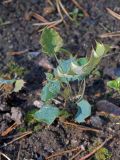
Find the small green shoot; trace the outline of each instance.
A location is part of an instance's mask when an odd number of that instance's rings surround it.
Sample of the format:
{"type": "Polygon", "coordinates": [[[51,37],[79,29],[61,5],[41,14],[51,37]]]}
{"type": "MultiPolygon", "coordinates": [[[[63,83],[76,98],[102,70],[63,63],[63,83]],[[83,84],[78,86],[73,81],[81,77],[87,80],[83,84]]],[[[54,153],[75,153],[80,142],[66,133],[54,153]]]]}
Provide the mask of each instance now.
{"type": "Polygon", "coordinates": [[[68,104],[74,104],[75,108],[77,111],[75,115],[74,116],[74,120],[79,123],[84,122],[85,122],[86,118],[90,116],[91,114],[91,106],[88,102],[88,101],[83,98],[85,89],[85,80],[91,73],[96,67],[99,63],[104,55],[108,52],[110,48],[108,45],[104,45],[100,43],[96,42],[96,49],[92,49],[92,53],[90,58],[82,57],[84,58],[79,58],[71,56],[73,54],[68,54],[70,55],[69,59],[58,59],[56,55],[65,49],[61,48],[63,47],[63,41],[58,32],[53,29],[45,28],[42,33],[40,41],[42,47],[43,53],[47,54],[49,56],[55,56],[56,59],[58,63],[58,66],[54,69],[52,73],[46,73],[46,77],[47,81],[41,92],[41,99],[44,103],[43,107],[38,111],[34,114],[34,118],[40,122],[44,122],[50,125],[53,123],[56,118],[60,117],[64,107],[69,107],[68,104]],[[74,90],[72,85],[76,80],[78,85],[76,88],[78,88],[74,93],[73,89],[74,90]],[[63,102],[59,102],[59,105],[57,105],[53,102],[60,98],[59,97],[63,99],[63,102]]]}
{"type": "Polygon", "coordinates": [[[22,77],[26,72],[25,68],[20,66],[14,62],[12,61],[10,61],[7,66],[8,70],[8,72],[11,76],[15,76],[22,77]]]}
{"type": "Polygon", "coordinates": [[[118,92],[120,93],[120,77],[115,80],[112,80],[107,82],[107,86],[111,88],[112,89],[113,89],[118,92]]]}
{"type": "MultiPolygon", "coordinates": [[[[96,152],[95,153],[95,154],[93,158],[91,159],[94,160],[110,160],[112,156],[112,154],[106,147],[102,147],[96,152]]],[[[93,146],[88,149],[91,151],[95,149],[95,148],[101,144],[100,140],[96,140],[93,144],[93,146]]]]}
{"type": "Polygon", "coordinates": [[[70,12],[70,16],[72,17],[73,21],[77,22],[77,18],[80,17],[84,17],[84,14],[81,12],[80,12],[78,8],[74,8],[72,12],[70,12]]]}
{"type": "Polygon", "coordinates": [[[98,150],[95,154],[95,159],[98,160],[110,160],[110,159],[112,155],[108,150],[107,148],[103,147],[102,148],[98,150]]]}

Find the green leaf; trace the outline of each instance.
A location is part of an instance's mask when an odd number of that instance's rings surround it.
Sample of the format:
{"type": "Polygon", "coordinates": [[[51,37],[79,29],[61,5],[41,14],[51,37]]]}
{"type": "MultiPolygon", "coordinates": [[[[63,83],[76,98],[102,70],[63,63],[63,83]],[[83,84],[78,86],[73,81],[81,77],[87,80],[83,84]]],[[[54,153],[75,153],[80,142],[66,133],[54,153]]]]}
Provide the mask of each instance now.
{"type": "Polygon", "coordinates": [[[107,86],[118,91],[120,91],[120,77],[115,80],[112,80],[107,82],[107,86]]]}
{"type": "Polygon", "coordinates": [[[60,51],[60,50],[63,45],[63,41],[58,32],[57,32],[53,29],[45,28],[42,33],[40,41],[40,43],[42,46],[43,52],[50,56],[60,51]]]}
{"type": "Polygon", "coordinates": [[[89,102],[83,99],[82,101],[81,99],[81,101],[77,103],[78,110],[76,115],[75,116],[75,121],[79,123],[84,122],[86,118],[90,116],[91,114],[91,105],[88,103],[89,102]]]}
{"type": "Polygon", "coordinates": [[[57,80],[52,80],[54,81],[49,81],[43,88],[41,94],[41,100],[43,101],[47,101],[53,98],[55,98],[60,91],[60,82],[57,80]]]}
{"type": "Polygon", "coordinates": [[[77,64],[77,60],[75,58],[71,58],[67,60],[62,60],[60,61],[58,66],[54,71],[55,76],[60,78],[61,81],[65,83],[68,83],[69,81],[82,80],[83,78],[83,77],[77,74],[77,72],[76,74],[74,70],[76,69],[80,69],[78,68],[80,67],[81,70],[81,67],[79,66],[75,64],[77,64]]]}
{"type": "Polygon", "coordinates": [[[16,80],[14,90],[14,92],[19,92],[22,88],[24,86],[25,82],[24,80],[20,79],[21,80],[16,80]]]}
{"type": "Polygon", "coordinates": [[[59,118],[60,112],[60,110],[56,107],[51,105],[48,105],[44,106],[38,111],[34,114],[34,118],[38,121],[40,122],[44,122],[49,125],[51,125],[58,116],[59,118]]]}
{"type": "Polygon", "coordinates": [[[93,52],[95,57],[98,58],[102,56],[108,52],[110,50],[110,46],[109,45],[105,45],[101,43],[97,42],[96,43],[96,50],[93,51],[95,52],[93,52]]]}
{"type": "Polygon", "coordinates": [[[106,53],[110,50],[110,46],[106,45],[96,42],[96,49],[94,50],[93,48],[92,53],[92,54],[87,64],[83,66],[83,71],[85,75],[89,75],[93,70],[99,63],[103,56],[107,54],[106,53]]]}

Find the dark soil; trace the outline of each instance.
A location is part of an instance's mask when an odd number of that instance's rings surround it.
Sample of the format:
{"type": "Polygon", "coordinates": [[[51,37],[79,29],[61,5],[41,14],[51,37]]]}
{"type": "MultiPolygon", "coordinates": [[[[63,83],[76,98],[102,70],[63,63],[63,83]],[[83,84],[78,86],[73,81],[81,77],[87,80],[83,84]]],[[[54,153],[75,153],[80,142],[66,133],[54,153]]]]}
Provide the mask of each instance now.
{"type": "MultiPolygon", "coordinates": [[[[79,0],[91,17],[83,17],[77,19],[78,24],[69,20],[65,16],[67,23],[67,27],[63,24],[58,25],[60,29],[59,31],[64,40],[66,48],[71,52],[81,57],[86,55],[90,55],[92,46],[95,44],[95,40],[96,40],[118,47],[110,52],[113,56],[108,56],[103,59],[99,67],[100,76],[91,76],[87,82],[85,96],[93,106],[93,112],[91,117],[83,125],[100,129],[101,133],[96,133],[89,131],[82,132],[77,128],[71,126],[67,126],[56,120],[54,124],[49,127],[41,125],[39,129],[30,136],[26,137],[23,139],[1,148],[1,152],[5,153],[11,160],[17,160],[18,152],[20,155],[19,160],[42,160],[42,156],[46,157],[54,152],[65,150],[82,145],[86,146],[86,150],[90,148],[95,141],[103,141],[112,134],[114,137],[106,146],[112,154],[111,160],[120,160],[120,116],[116,117],[109,115],[100,115],[96,110],[95,106],[98,101],[105,99],[115,104],[120,107],[120,98],[116,93],[109,91],[106,85],[107,81],[120,75],[119,69],[120,63],[120,39],[115,37],[113,38],[99,39],[97,35],[108,32],[119,31],[120,27],[120,21],[114,18],[107,13],[106,8],[110,8],[120,14],[120,1],[116,0],[84,0],[79,0]],[[109,68],[116,69],[116,72],[110,72],[109,68]],[[95,122],[97,116],[99,121],[95,122]]],[[[23,117],[23,122],[20,128],[23,129],[30,130],[34,128],[24,123],[26,112],[36,107],[32,103],[39,98],[39,93],[42,86],[42,83],[45,79],[44,68],[39,65],[39,61],[42,55],[39,42],[40,34],[37,27],[33,26],[33,23],[38,23],[38,21],[32,18],[29,22],[25,18],[26,12],[33,11],[42,15],[45,5],[44,0],[11,0],[13,1],[7,4],[3,4],[3,1],[0,1],[0,18],[3,22],[10,21],[10,24],[6,25],[0,25],[0,68],[1,72],[7,72],[7,64],[12,60],[24,67],[27,71],[23,78],[26,82],[25,87],[17,94],[13,93],[8,96],[2,94],[0,97],[0,132],[4,131],[7,128],[14,122],[7,114],[11,112],[11,107],[20,107],[23,117]],[[7,52],[14,51],[22,51],[26,49],[30,51],[19,56],[10,56],[7,52]],[[30,57],[29,52],[41,52],[37,57],[30,57]]],[[[20,132],[19,127],[13,131],[6,137],[0,137],[0,142],[1,146],[14,138],[12,137],[16,135],[20,132]]],[[[73,155],[70,153],[53,159],[56,160],[69,160],[73,155]]],[[[50,21],[60,18],[57,12],[56,12],[46,17],[50,21]]],[[[64,3],[67,9],[72,10],[75,6],[66,0],[64,3]]],[[[80,158],[79,155],[76,160],[80,158]]]]}

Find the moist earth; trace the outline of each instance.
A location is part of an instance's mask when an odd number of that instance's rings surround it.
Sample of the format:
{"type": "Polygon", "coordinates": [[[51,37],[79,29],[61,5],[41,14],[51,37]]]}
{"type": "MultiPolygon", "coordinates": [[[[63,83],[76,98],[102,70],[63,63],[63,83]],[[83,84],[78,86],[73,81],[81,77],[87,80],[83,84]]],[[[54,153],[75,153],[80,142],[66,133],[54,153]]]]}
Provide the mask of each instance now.
{"type": "MultiPolygon", "coordinates": [[[[103,141],[108,137],[112,135],[113,139],[106,144],[105,146],[112,154],[111,160],[120,160],[120,117],[112,116],[111,114],[103,115],[96,111],[96,103],[101,100],[107,100],[120,107],[120,99],[118,94],[113,91],[109,91],[106,85],[107,81],[120,75],[120,38],[118,37],[100,39],[98,35],[108,32],[115,32],[120,30],[120,21],[114,18],[107,12],[106,8],[109,8],[120,14],[120,1],[116,0],[100,0],[102,1],[94,0],[78,0],[83,6],[90,16],[88,17],[78,17],[77,22],[71,22],[66,16],[65,18],[67,25],[62,24],[58,25],[59,31],[64,40],[64,47],[68,49],[74,55],[78,54],[78,57],[89,56],[91,53],[91,49],[94,45],[96,40],[116,47],[110,51],[110,55],[103,58],[98,68],[100,75],[90,75],[87,81],[85,93],[85,97],[93,106],[92,116],[82,125],[91,127],[92,128],[96,128],[101,131],[97,133],[90,131],[81,131],[78,127],[68,126],[57,120],[52,125],[48,127],[43,124],[40,124],[38,129],[28,136],[9,145],[3,147],[3,145],[13,139],[15,135],[19,134],[20,129],[14,129],[10,134],[5,137],[0,137],[1,152],[6,154],[11,160],[41,160],[55,152],[72,148],[82,145],[86,146],[86,150],[89,150],[95,141],[103,141]]],[[[42,56],[41,47],[39,43],[41,32],[38,32],[38,27],[32,25],[39,22],[36,19],[26,20],[25,14],[32,11],[42,15],[43,15],[43,9],[45,6],[45,0],[12,0],[11,2],[6,4],[1,1],[0,4],[0,20],[2,21],[0,24],[0,72],[7,73],[7,65],[10,61],[14,61],[19,65],[25,68],[28,72],[22,77],[26,82],[25,87],[18,93],[13,93],[7,96],[1,92],[0,101],[0,132],[2,132],[12,124],[15,122],[11,118],[11,108],[19,108],[22,115],[22,125],[19,127],[28,130],[34,129],[34,126],[30,126],[24,122],[26,112],[36,108],[33,104],[35,100],[40,100],[39,94],[45,80],[45,76],[44,72],[46,71],[43,67],[38,64],[42,56]],[[11,56],[9,52],[16,51],[23,51],[27,49],[27,52],[18,56],[11,56]],[[10,23],[2,25],[2,23],[8,22],[10,23]],[[37,56],[30,56],[35,54],[39,53],[37,56]]],[[[70,153],[53,158],[56,160],[69,160],[73,155],[71,152],[70,153]]],[[[52,21],[60,18],[56,10],[55,12],[44,18],[52,21]]],[[[66,8],[71,12],[75,7],[70,1],[64,0],[63,2],[66,8]]],[[[79,155],[76,160],[80,159],[79,155]]],[[[50,60],[54,64],[54,60],[50,60]]]]}

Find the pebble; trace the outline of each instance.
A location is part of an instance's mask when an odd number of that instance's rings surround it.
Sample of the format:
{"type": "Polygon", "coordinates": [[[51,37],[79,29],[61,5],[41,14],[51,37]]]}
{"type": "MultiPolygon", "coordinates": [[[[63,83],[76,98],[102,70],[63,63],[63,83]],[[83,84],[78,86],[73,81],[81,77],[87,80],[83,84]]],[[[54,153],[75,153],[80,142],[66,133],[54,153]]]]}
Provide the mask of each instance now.
{"type": "Polygon", "coordinates": [[[114,116],[120,116],[120,107],[119,107],[116,105],[106,100],[101,100],[96,103],[97,111],[107,113],[105,114],[110,114],[114,116]]]}
{"type": "Polygon", "coordinates": [[[41,101],[36,100],[33,102],[33,106],[34,104],[37,108],[41,108],[43,106],[43,102],[41,101]]]}

